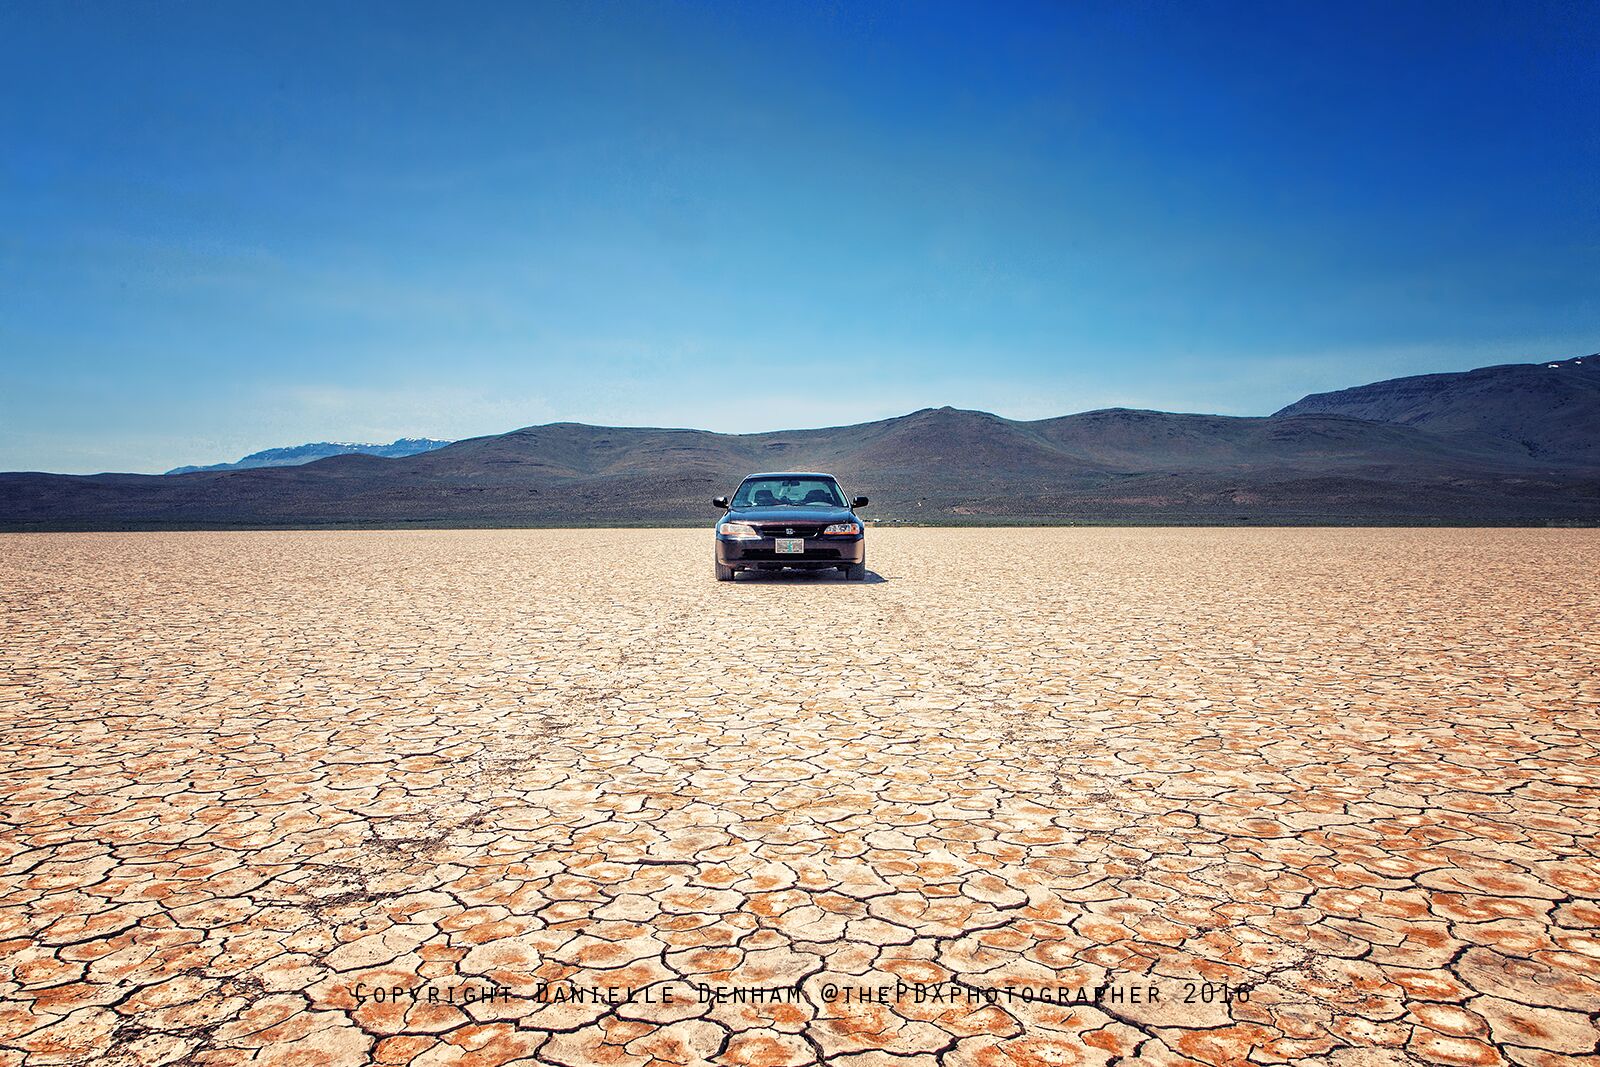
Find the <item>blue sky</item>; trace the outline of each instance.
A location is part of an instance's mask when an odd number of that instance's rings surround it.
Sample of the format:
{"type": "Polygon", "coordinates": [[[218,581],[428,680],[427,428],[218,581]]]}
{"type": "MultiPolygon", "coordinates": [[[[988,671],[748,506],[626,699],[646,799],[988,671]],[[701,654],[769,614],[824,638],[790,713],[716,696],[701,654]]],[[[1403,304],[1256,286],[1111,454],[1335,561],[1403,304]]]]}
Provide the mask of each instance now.
{"type": "Polygon", "coordinates": [[[1030,419],[1112,405],[1262,415],[1308,392],[1398,375],[1582,354],[1600,347],[1600,5],[1562,4],[438,4],[15,3],[0,5],[0,469],[155,471],[303,441],[472,436],[555,420],[748,431],[860,421],[948,403],[1030,419]]]}

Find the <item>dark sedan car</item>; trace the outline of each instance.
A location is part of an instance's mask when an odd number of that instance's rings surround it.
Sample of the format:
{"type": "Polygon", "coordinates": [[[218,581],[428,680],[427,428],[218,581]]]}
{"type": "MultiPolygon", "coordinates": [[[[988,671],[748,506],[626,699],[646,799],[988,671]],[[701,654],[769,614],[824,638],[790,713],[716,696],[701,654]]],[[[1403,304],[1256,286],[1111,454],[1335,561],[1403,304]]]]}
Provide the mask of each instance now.
{"type": "Polygon", "coordinates": [[[818,473],[782,472],[749,475],[731,498],[716,497],[712,504],[727,511],[716,525],[714,565],[717,581],[731,581],[738,570],[823,569],[838,568],[851,580],[864,580],[866,572],[864,525],[851,509],[867,506],[868,499],[861,496],[848,503],[834,476],[818,473]]]}

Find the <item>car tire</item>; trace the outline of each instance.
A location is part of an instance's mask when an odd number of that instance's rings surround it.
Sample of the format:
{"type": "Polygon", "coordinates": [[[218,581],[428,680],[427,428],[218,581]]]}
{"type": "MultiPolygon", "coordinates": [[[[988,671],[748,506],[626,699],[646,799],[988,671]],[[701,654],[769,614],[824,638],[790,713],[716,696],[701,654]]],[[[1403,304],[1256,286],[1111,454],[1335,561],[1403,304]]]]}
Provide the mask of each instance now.
{"type": "Polygon", "coordinates": [[[735,573],[734,568],[714,563],[715,580],[720,581],[733,581],[735,573]]]}
{"type": "Polygon", "coordinates": [[[846,579],[852,581],[861,581],[865,580],[866,574],[866,567],[864,563],[863,564],[851,565],[843,568],[846,579]]]}

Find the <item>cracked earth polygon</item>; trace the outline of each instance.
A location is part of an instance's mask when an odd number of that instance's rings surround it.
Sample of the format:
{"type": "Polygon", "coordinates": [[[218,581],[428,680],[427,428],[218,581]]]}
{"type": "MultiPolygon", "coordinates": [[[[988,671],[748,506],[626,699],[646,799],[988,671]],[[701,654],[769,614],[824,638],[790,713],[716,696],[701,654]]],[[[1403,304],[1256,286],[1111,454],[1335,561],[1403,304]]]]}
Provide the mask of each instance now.
{"type": "Polygon", "coordinates": [[[1557,530],[872,529],[867,583],[822,578],[711,580],[710,530],[92,534],[0,536],[0,1064],[896,1064],[1574,1064],[1594,1061],[1600,985],[1600,534],[1557,530]]]}

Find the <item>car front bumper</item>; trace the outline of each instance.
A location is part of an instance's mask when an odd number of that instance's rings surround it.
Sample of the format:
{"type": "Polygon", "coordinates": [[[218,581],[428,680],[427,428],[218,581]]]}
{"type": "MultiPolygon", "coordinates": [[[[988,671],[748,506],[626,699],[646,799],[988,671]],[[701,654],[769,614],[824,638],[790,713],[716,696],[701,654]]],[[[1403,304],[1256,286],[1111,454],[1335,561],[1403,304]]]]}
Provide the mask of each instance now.
{"type": "Polygon", "coordinates": [[[776,538],[730,539],[717,535],[715,539],[715,554],[718,565],[740,569],[772,570],[784,568],[817,569],[865,564],[865,536],[804,538],[804,552],[798,553],[776,553],[776,538]]]}

